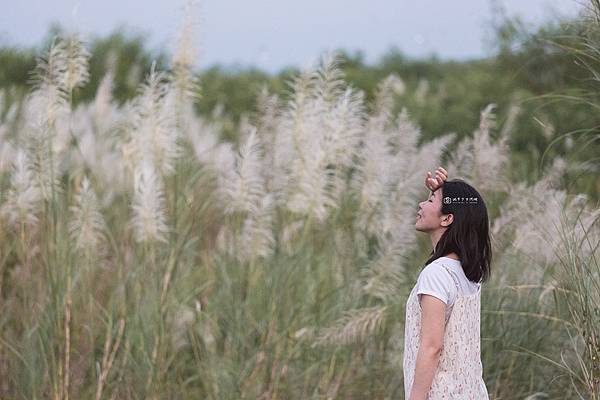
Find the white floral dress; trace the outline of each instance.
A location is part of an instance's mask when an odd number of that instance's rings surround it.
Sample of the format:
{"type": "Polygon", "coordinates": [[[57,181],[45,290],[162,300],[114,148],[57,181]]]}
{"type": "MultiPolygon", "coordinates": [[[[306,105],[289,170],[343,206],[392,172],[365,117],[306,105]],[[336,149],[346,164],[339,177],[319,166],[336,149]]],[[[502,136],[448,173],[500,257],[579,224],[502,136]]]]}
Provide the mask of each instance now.
{"type": "MultiPolygon", "coordinates": [[[[443,348],[427,399],[432,400],[444,399],[453,400],[475,400],[490,399],[483,378],[482,364],[480,354],[480,330],[481,284],[476,293],[469,295],[462,294],[458,283],[445,265],[439,265],[447,270],[457,286],[458,296],[454,303],[452,311],[445,327],[443,348]]],[[[416,362],[420,341],[421,317],[421,309],[415,285],[408,298],[406,305],[406,314],[404,352],[403,358],[404,376],[405,400],[409,400],[414,377],[416,362]]]]}

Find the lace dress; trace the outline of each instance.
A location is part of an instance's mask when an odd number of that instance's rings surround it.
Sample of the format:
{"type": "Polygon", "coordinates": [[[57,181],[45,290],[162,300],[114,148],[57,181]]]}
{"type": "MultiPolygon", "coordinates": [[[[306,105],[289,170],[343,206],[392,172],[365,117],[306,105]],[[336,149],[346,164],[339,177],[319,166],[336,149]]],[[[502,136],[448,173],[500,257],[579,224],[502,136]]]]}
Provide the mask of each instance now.
{"type": "MultiPolygon", "coordinates": [[[[481,285],[475,294],[467,295],[462,294],[458,283],[446,266],[439,265],[447,270],[457,287],[458,295],[454,303],[452,311],[445,328],[443,349],[439,361],[427,398],[431,400],[445,399],[452,400],[476,400],[489,399],[487,389],[483,380],[483,374],[480,353],[480,331],[481,285]]],[[[404,354],[403,358],[405,399],[409,400],[410,393],[414,379],[415,367],[420,341],[421,317],[421,311],[416,284],[408,298],[406,305],[406,313],[404,354]]]]}

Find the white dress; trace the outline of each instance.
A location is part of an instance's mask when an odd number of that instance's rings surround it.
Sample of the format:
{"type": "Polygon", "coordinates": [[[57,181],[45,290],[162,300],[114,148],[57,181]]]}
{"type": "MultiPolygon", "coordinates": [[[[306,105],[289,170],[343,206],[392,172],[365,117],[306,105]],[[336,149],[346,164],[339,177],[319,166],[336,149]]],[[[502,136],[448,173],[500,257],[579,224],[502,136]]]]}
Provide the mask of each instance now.
{"type": "MultiPolygon", "coordinates": [[[[477,285],[477,290],[472,294],[463,294],[458,280],[450,267],[440,262],[435,267],[445,268],[453,282],[455,286],[457,294],[452,307],[452,311],[445,325],[444,342],[438,365],[427,398],[431,400],[445,399],[452,400],[475,400],[490,399],[483,378],[483,371],[480,353],[480,331],[481,285],[477,285]]],[[[416,362],[420,341],[421,317],[421,310],[417,292],[417,285],[414,286],[408,298],[406,305],[405,337],[403,358],[405,399],[409,399],[414,377],[416,362]]]]}

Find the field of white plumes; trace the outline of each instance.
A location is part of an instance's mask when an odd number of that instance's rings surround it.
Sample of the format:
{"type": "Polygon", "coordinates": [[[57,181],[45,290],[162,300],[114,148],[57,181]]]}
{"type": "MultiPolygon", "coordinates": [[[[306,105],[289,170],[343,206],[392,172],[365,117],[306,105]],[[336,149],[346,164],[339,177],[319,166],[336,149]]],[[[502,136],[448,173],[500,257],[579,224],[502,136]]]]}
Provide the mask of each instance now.
{"type": "Polygon", "coordinates": [[[121,106],[111,98],[113,73],[106,74],[93,102],[73,106],[73,92],[87,83],[89,55],[81,41],[74,36],[57,39],[38,62],[33,89],[23,103],[10,104],[0,120],[0,285],[2,304],[0,323],[0,397],[14,399],[135,399],[139,398],[274,399],[402,399],[402,344],[405,300],[431,248],[428,238],[413,229],[417,205],[427,194],[422,182],[426,172],[444,164],[451,178],[462,177],[483,193],[490,213],[494,250],[492,278],[482,290],[482,357],[485,379],[492,399],[600,398],[600,286],[598,209],[583,195],[569,194],[557,185],[566,163],[558,157],[542,179],[532,184],[510,181],[509,147],[510,123],[497,126],[493,104],[481,111],[481,121],[471,136],[457,143],[452,134],[425,143],[408,110],[393,114],[394,94],[404,84],[394,75],[381,82],[373,104],[346,83],[333,54],[291,80],[287,98],[263,92],[256,115],[241,124],[239,144],[221,140],[219,119],[209,120],[194,113],[195,94],[203,92],[194,78],[189,47],[182,46],[164,72],[154,65],[135,99],[121,106]]]}

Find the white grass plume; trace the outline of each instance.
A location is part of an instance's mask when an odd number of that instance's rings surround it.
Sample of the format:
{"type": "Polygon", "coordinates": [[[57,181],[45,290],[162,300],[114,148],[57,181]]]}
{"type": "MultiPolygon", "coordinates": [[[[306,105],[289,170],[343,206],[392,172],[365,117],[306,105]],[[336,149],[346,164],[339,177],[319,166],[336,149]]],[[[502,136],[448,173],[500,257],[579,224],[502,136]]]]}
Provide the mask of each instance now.
{"type": "Polygon", "coordinates": [[[57,159],[55,147],[53,145],[53,138],[56,136],[48,125],[43,124],[36,127],[32,125],[29,133],[26,139],[28,143],[28,153],[31,163],[35,181],[42,198],[46,201],[51,201],[56,194],[61,192],[57,159]]]}
{"type": "MultiPolygon", "coordinates": [[[[399,150],[392,147],[392,110],[393,106],[392,77],[388,78],[379,84],[375,96],[374,112],[369,116],[363,137],[361,141],[357,158],[356,172],[352,176],[351,187],[359,202],[358,225],[360,229],[374,235],[379,224],[379,220],[383,205],[393,186],[393,169],[388,166],[394,162],[394,152],[399,150]]],[[[411,149],[403,149],[410,155],[411,149]]],[[[419,131],[415,129],[414,134],[419,135],[419,131]]],[[[404,132],[408,134],[412,132],[404,132]]]]}
{"type": "Polygon", "coordinates": [[[331,210],[338,207],[341,196],[345,190],[346,176],[353,163],[364,124],[362,93],[346,88],[341,78],[343,74],[339,70],[335,56],[327,56],[316,70],[304,72],[293,82],[293,97],[283,114],[281,128],[278,138],[277,153],[273,156],[277,171],[282,171],[281,177],[274,180],[275,191],[280,192],[279,188],[284,187],[285,194],[279,198],[292,212],[304,215],[311,215],[317,220],[322,222],[331,210]]]}
{"type": "Polygon", "coordinates": [[[261,143],[263,144],[264,155],[263,162],[263,175],[265,178],[267,190],[275,195],[275,201],[278,201],[277,197],[281,195],[280,187],[278,188],[276,181],[280,176],[284,175],[276,168],[276,160],[277,148],[281,135],[278,134],[280,130],[282,106],[278,96],[270,94],[265,86],[259,93],[257,100],[257,115],[255,125],[260,136],[261,143]]]}
{"type": "Polygon", "coordinates": [[[196,98],[199,91],[199,81],[192,71],[197,57],[197,51],[194,41],[196,24],[197,1],[187,1],[184,8],[184,21],[178,36],[175,49],[172,60],[172,80],[174,88],[174,92],[181,101],[196,98]]]}
{"type": "MultiPolygon", "coordinates": [[[[402,79],[394,74],[391,74],[377,85],[371,121],[372,120],[382,119],[385,123],[391,118],[394,105],[395,96],[402,95],[405,91],[405,85],[402,79]]],[[[384,129],[386,126],[380,126],[380,129],[384,129]]]]}
{"type": "Polygon", "coordinates": [[[91,55],[82,42],[78,35],[73,34],[64,40],[65,58],[65,70],[63,76],[62,83],[66,92],[70,94],[75,89],[84,86],[89,80],[89,60],[91,55]]]}
{"type": "Polygon", "coordinates": [[[29,96],[25,105],[26,109],[25,115],[29,122],[36,124],[47,124],[52,126],[58,117],[68,109],[68,105],[69,97],[64,85],[68,62],[67,57],[67,52],[64,41],[57,38],[55,38],[46,54],[38,57],[36,67],[32,74],[31,80],[34,85],[34,90],[29,96]]]}
{"type": "MultiPolygon", "coordinates": [[[[216,124],[207,122],[199,118],[194,122],[196,122],[194,130],[189,130],[188,139],[191,141],[196,158],[200,163],[217,171],[220,169],[216,166],[223,165],[218,161],[219,157],[218,153],[222,152],[223,145],[227,145],[227,143],[219,144],[219,128],[221,127],[216,124]]],[[[229,149],[231,152],[231,158],[233,162],[224,164],[232,166],[236,157],[233,154],[233,150],[229,149]]]]}
{"type": "Polygon", "coordinates": [[[97,89],[92,108],[93,112],[93,120],[96,131],[100,134],[107,132],[110,126],[114,121],[116,112],[115,107],[112,103],[113,98],[112,94],[114,81],[114,75],[112,71],[108,71],[100,82],[97,89]]]}
{"type": "Polygon", "coordinates": [[[312,79],[313,83],[312,87],[314,91],[313,95],[317,102],[323,102],[333,104],[343,95],[345,88],[344,75],[339,66],[340,58],[338,54],[334,52],[327,52],[322,58],[320,67],[312,71],[312,79]]]}
{"type": "Polygon", "coordinates": [[[479,128],[475,131],[472,138],[465,138],[459,144],[448,167],[451,171],[455,171],[454,175],[465,179],[482,191],[497,191],[508,184],[505,167],[509,160],[508,130],[502,130],[503,135],[493,143],[489,134],[496,125],[494,112],[495,104],[490,104],[481,111],[481,115],[479,128]]]}
{"type": "Polygon", "coordinates": [[[270,194],[262,198],[258,208],[257,213],[251,215],[245,219],[240,237],[241,259],[245,261],[253,261],[259,258],[266,258],[273,254],[275,242],[272,223],[273,203],[274,205],[273,196],[270,194]]]}
{"type": "Polygon", "coordinates": [[[225,213],[230,214],[237,212],[245,212],[251,214],[257,214],[262,199],[266,194],[265,192],[264,179],[261,174],[261,147],[255,128],[249,134],[245,142],[241,147],[239,153],[236,158],[236,164],[233,171],[223,171],[222,194],[225,204],[225,213]]]}
{"type": "Polygon", "coordinates": [[[357,309],[345,312],[344,316],[337,321],[331,326],[320,330],[312,345],[319,345],[328,344],[341,345],[350,344],[362,341],[369,336],[378,332],[385,320],[387,306],[376,306],[374,307],[357,309]]]}
{"type": "Polygon", "coordinates": [[[8,190],[7,199],[2,208],[2,214],[7,220],[10,225],[16,225],[20,224],[29,225],[33,225],[37,223],[38,219],[36,215],[41,197],[39,190],[35,182],[32,170],[32,166],[26,152],[19,148],[13,161],[13,170],[10,179],[10,189],[8,190]]]}
{"type": "Polygon", "coordinates": [[[134,177],[134,190],[132,202],[132,212],[133,210],[132,222],[135,237],[138,242],[168,242],[166,237],[168,230],[166,212],[166,202],[162,183],[160,178],[157,174],[155,168],[149,160],[142,160],[135,172],[134,177]]]}
{"type": "Polygon", "coordinates": [[[125,144],[124,152],[128,157],[127,164],[134,169],[143,158],[148,158],[162,174],[168,175],[174,172],[176,160],[179,156],[181,151],[178,141],[179,134],[176,125],[176,119],[165,101],[170,88],[167,82],[168,76],[164,73],[157,70],[154,62],[150,73],[145,83],[141,86],[140,93],[133,103],[133,112],[130,130],[130,140],[125,144]]]}
{"type": "Polygon", "coordinates": [[[402,256],[402,251],[398,251],[398,248],[386,248],[384,243],[381,249],[378,249],[378,254],[375,259],[364,268],[364,273],[365,283],[361,289],[370,296],[380,299],[385,304],[392,304],[397,303],[399,295],[402,293],[402,288],[407,282],[407,272],[405,268],[405,261],[402,256]]]}
{"type": "Polygon", "coordinates": [[[521,253],[540,263],[556,263],[561,254],[566,254],[565,244],[571,240],[565,240],[565,234],[575,242],[583,244],[578,254],[585,255],[591,251],[582,242],[587,241],[594,242],[592,249],[599,241],[597,219],[600,212],[589,205],[587,197],[583,195],[568,195],[566,191],[559,188],[558,182],[568,166],[562,158],[556,158],[542,179],[530,186],[523,183],[517,183],[509,186],[509,195],[507,201],[501,206],[500,214],[493,222],[491,232],[498,246],[502,248],[507,247],[509,251],[521,253]]]}
{"type": "Polygon", "coordinates": [[[100,211],[96,195],[92,188],[89,180],[86,175],[82,181],[78,192],[75,196],[75,204],[70,207],[72,217],[69,223],[69,231],[70,237],[75,249],[88,254],[100,250],[104,242],[103,234],[106,227],[104,219],[100,211]]]}

